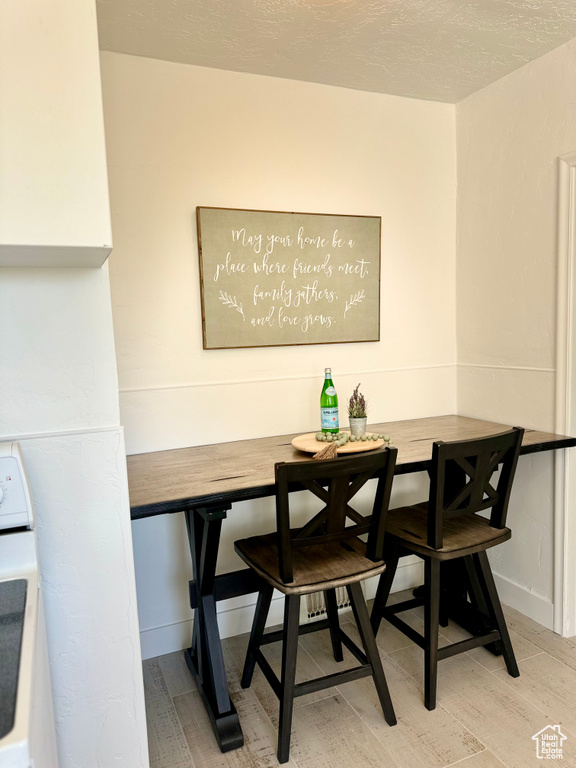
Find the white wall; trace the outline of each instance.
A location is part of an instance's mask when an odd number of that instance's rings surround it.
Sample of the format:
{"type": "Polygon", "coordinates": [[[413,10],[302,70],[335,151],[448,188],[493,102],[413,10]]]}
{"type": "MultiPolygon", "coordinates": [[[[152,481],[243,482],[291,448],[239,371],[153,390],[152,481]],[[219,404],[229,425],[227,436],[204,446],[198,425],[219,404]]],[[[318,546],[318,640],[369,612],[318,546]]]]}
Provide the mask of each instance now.
{"type": "MultiPolygon", "coordinates": [[[[148,757],[138,626],[123,433],[120,423],[108,269],[0,268],[0,322],[3,343],[0,370],[0,440],[20,440],[35,502],[41,575],[44,595],[60,768],[147,767],[148,757]]],[[[67,234],[74,230],[73,243],[103,242],[110,233],[107,193],[103,204],[106,174],[95,9],[93,0],[47,0],[35,4],[7,0],[2,5],[2,61],[10,61],[9,73],[27,51],[21,89],[10,86],[3,93],[2,156],[9,158],[6,194],[15,193],[8,210],[15,212],[16,201],[27,205],[12,216],[8,230],[0,226],[1,237],[10,237],[9,244],[30,242],[27,237],[32,234],[39,253],[67,243],[67,234]],[[36,169],[38,188],[24,190],[10,174],[29,170],[31,159],[43,146],[51,151],[50,158],[43,156],[36,169]],[[99,185],[98,204],[69,198],[91,184],[99,185]]]]}
{"type": "Polygon", "coordinates": [[[2,140],[0,151],[0,265],[101,265],[111,249],[111,232],[99,79],[97,53],[96,9],[94,2],[69,0],[44,0],[34,3],[6,0],[0,4],[0,65],[2,96],[2,140]],[[52,29],[59,29],[61,34],[51,34],[52,29]]]}
{"type": "MultiPolygon", "coordinates": [[[[458,406],[460,414],[488,418],[554,431],[555,345],[557,257],[557,217],[558,157],[576,148],[576,91],[572,80],[576,66],[576,41],[572,41],[457,104],[458,194],[457,323],[458,342],[458,406]]],[[[553,592],[553,455],[539,455],[520,461],[518,481],[512,498],[510,518],[513,539],[492,554],[505,600],[513,601],[526,612],[551,627],[553,592]]]]}
{"type": "MultiPolygon", "coordinates": [[[[114,243],[110,266],[122,418],[129,454],[188,445],[316,429],[323,368],[331,364],[342,401],[360,380],[370,405],[369,420],[376,421],[454,412],[456,404],[455,339],[455,110],[453,106],[278,79],[221,71],[107,53],[101,56],[114,243]],[[381,341],[377,343],[203,351],[195,215],[197,205],[382,216],[382,300],[381,341]]],[[[145,655],[171,650],[190,642],[186,581],[191,576],[183,523],[180,517],[150,519],[133,524],[141,628],[145,655]]],[[[250,530],[274,527],[269,500],[236,506],[225,528],[220,571],[238,567],[231,541],[250,530]]],[[[243,618],[226,617],[222,624],[223,633],[245,626],[243,618]]]]}
{"type": "Polygon", "coordinates": [[[123,431],[119,425],[108,274],[106,268],[69,270],[51,269],[0,269],[0,324],[4,331],[3,363],[0,373],[0,440],[18,439],[22,447],[36,510],[40,567],[45,599],[47,630],[60,766],[90,768],[113,764],[120,753],[131,768],[144,768],[148,762],[139,646],[134,642],[138,629],[123,431]]]}

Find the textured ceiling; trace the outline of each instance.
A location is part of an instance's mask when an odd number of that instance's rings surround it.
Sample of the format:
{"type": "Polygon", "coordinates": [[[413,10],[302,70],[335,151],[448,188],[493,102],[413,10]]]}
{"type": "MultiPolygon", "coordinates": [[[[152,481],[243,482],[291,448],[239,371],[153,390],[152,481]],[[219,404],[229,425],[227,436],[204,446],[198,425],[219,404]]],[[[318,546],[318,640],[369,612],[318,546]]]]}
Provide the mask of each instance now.
{"type": "Polygon", "coordinates": [[[576,36],[576,0],[97,0],[100,49],[203,66],[328,84],[363,90],[451,102],[457,101],[576,36]]]}

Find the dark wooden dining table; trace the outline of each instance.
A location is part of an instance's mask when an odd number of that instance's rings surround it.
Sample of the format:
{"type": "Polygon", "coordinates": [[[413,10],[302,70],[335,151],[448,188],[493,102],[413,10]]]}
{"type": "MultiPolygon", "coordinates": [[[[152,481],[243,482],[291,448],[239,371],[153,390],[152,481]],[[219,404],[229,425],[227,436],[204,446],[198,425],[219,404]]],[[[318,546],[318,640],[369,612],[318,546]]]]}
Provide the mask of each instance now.
{"type": "MultiPolygon", "coordinates": [[[[211,720],[215,735],[223,752],[243,746],[244,740],[240,722],[228,689],[215,607],[218,601],[258,591],[258,579],[250,568],[216,576],[216,567],[222,524],[236,502],[275,495],[274,466],[276,462],[299,461],[311,456],[295,449],[291,442],[296,434],[285,435],[190,447],[128,456],[127,460],[131,515],[133,520],[164,514],[185,512],[194,576],[190,583],[190,605],[195,610],[192,643],[185,656],[211,720]]],[[[515,426],[454,415],[446,415],[408,420],[371,424],[368,431],[387,434],[398,451],[396,474],[426,471],[431,461],[433,442],[472,439],[499,433],[515,426]]],[[[526,428],[520,455],[566,448],[576,446],[576,438],[526,428]]]]}

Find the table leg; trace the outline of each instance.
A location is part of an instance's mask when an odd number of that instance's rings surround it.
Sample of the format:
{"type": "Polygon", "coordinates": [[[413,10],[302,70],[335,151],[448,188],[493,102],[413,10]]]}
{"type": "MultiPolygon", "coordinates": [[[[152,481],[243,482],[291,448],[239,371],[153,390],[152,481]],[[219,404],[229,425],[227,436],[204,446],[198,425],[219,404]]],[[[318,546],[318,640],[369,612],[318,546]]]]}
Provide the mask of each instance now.
{"type": "MultiPolygon", "coordinates": [[[[467,557],[442,562],[440,571],[441,577],[440,611],[443,621],[449,618],[473,635],[482,634],[492,628],[488,615],[486,604],[474,568],[470,568],[471,560],[467,557]]],[[[460,467],[450,464],[446,471],[445,484],[447,494],[454,496],[466,481],[466,476],[460,467]]],[[[500,642],[483,646],[495,655],[502,655],[502,646],[500,642]]],[[[421,600],[426,597],[424,587],[418,587],[413,592],[414,596],[421,600]]]]}
{"type": "MultiPolygon", "coordinates": [[[[482,634],[492,628],[488,615],[485,601],[476,576],[474,568],[470,568],[471,560],[467,557],[442,563],[441,576],[447,615],[453,620],[473,635],[482,634]]],[[[467,478],[462,469],[454,465],[450,465],[450,469],[446,476],[446,489],[453,488],[446,492],[453,495],[467,483],[467,478]]],[[[495,655],[501,654],[501,643],[492,643],[484,647],[495,655]]]]}
{"type": "MultiPolygon", "coordinates": [[[[493,628],[488,618],[486,605],[475,576],[471,574],[465,557],[457,560],[441,562],[441,607],[445,615],[472,635],[482,634],[493,628]]],[[[502,655],[502,646],[500,641],[483,646],[491,653],[498,656],[502,655]]],[[[413,589],[413,596],[424,601],[425,597],[424,585],[413,589]]]]}
{"type": "Polygon", "coordinates": [[[222,521],[230,509],[230,505],[212,509],[196,509],[186,511],[186,520],[192,560],[195,588],[193,634],[191,647],[185,653],[186,662],[194,677],[211,721],[216,738],[222,753],[243,746],[244,740],[237,712],[229,696],[216,612],[216,603],[214,593],[215,573],[222,521]]]}
{"type": "MultiPolygon", "coordinates": [[[[493,628],[487,616],[482,614],[488,611],[478,598],[477,585],[470,577],[466,567],[460,560],[442,562],[441,567],[441,612],[448,618],[473,635],[483,634],[493,628]]],[[[502,655],[502,646],[500,641],[483,646],[494,655],[498,656],[502,655]]],[[[418,586],[413,591],[414,598],[425,601],[425,586],[418,586]]]]}

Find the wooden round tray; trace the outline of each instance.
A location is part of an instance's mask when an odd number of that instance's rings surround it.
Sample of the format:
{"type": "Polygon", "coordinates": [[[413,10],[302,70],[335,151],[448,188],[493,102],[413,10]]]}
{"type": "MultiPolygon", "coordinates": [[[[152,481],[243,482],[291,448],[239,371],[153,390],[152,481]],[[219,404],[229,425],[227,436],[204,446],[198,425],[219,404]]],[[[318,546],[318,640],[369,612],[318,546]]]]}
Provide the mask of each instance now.
{"type": "MultiPolygon", "coordinates": [[[[301,451],[309,453],[316,453],[330,443],[318,441],[314,438],[316,433],[308,433],[295,437],[291,442],[293,447],[301,451]]],[[[372,440],[362,441],[348,442],[344,445],[337,448],[337,454],[348,454],[373,450],[377,449],[385,444],[384,440],[380,439],[376,441],[372,440]]],[[[370,436],[373,433],[365,433],[370,436]]]]}

